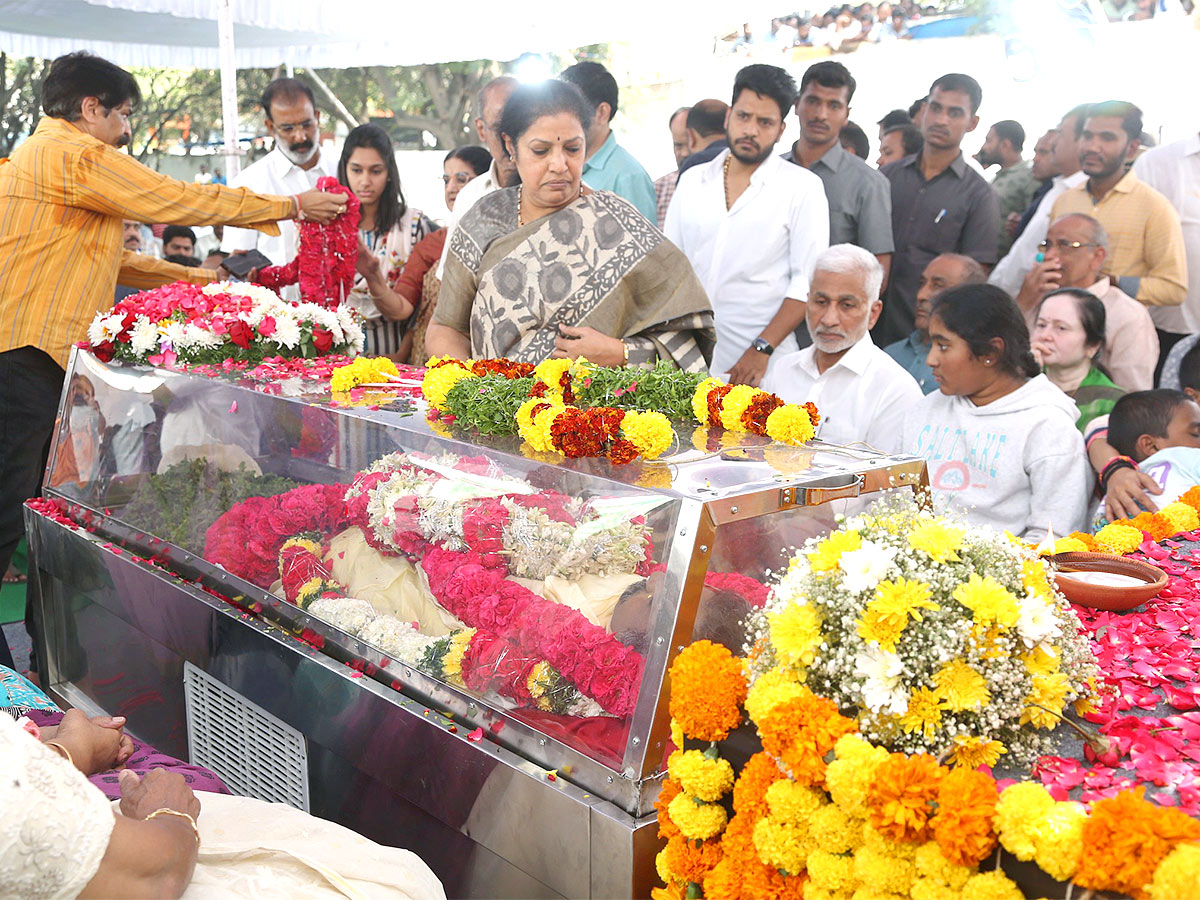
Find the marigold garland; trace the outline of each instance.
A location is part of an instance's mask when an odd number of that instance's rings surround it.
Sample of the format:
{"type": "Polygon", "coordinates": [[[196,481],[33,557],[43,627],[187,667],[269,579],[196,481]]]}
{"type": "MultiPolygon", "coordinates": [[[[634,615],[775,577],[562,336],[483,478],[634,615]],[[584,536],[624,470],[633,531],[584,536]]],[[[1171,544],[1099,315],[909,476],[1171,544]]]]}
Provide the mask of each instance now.
{"type": "Polygon", "coordinates": [[[707,641],[699,641],[688,646],[677,656],[669,671],[671,681],[670,714],[678,722],[687,736],[702,741],[717,741],[725,739],[742,721],[740,706],[747,697],[747,683],[740,663],[726,647],[707,641]]]}

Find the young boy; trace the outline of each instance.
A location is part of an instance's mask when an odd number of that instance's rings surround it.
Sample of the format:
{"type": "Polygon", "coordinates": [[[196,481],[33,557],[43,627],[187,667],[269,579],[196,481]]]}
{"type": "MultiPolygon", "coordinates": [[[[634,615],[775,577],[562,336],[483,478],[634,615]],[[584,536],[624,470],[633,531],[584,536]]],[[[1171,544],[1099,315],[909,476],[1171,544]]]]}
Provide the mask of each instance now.
{"type": "Polygon", "coordinates": [[[1155,480],[1162,489],[1162,494],[1150,495],[1158,509],[1176,500],[1186,491],[1200,483],[1200,405],[1187,393],[1166,389],[1130,393],[1119,399],[1109,414],[1108,441],[1119,453],[1136,461],[1141,471],[1155,480]]]}

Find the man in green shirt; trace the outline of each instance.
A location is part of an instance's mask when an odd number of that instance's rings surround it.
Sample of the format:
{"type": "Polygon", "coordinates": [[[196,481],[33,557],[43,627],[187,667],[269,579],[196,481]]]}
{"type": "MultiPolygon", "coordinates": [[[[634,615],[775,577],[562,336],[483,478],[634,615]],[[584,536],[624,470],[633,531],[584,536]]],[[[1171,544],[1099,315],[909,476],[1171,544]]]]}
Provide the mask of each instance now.
{"type": "Polygon", "coordinates": [[[1033,175],[1030,162],[1021,158],[1025,136],[1022,126],[1014,120],[1004,120],[994,124],[989,131],[982,147],[975,158],[985,169],[993,164],[1000,167],[991,185],[1000,205],[999,252],[1001,259],[1008,251],[1013,241],[1004,227],[1010,213],[1022,213],[1029,204],[1038,184],[1033,175]]]}

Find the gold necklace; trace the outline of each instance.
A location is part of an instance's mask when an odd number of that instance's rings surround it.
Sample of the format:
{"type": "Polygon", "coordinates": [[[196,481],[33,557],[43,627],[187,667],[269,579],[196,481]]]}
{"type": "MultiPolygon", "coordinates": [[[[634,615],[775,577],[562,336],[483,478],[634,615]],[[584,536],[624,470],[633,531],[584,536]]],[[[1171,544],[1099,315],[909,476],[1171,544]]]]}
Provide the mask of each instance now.
{"type": "Polygon", "coordinates": [[[727,212],[731,207],[729,185],[729,174],[732,157],[732,152],[726,158],[723,167],[724,196],[727,212]]]}

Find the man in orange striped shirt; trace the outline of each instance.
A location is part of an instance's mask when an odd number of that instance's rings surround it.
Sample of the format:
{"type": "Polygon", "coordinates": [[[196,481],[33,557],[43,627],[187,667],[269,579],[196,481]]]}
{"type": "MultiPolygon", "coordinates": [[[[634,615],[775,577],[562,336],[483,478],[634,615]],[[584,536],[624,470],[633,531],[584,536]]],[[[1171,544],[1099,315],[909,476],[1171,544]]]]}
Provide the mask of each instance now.
{"type": "MultiPolygon", "coordinates": [[[[182,279],[203,284],[217,277],[209,270],[183,267],[126,251],[122,241],[123,219],[170,224],[235,224],[278,234],[277,220],[305,216],[325,223],[344,210],[345,196],[313,190],[294,197],[259,195],[244,189],[184,183],[156,173],[117,149],[130,142],[129,115],[141,97],[131,74],[98,57],[76,52],[55,60],[44,84],[42,102],[45,118],[9,160],[0,160],[0,572],[5,571],[23,532],[22,502],[37,493],[45,465],[70,346],[83,338],[94,313],[112,306],[116,282],[145,289],[182,279]]],[[[0,664],[11,664],[6,643],[0,639],[0,664]]]]}

